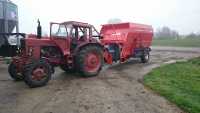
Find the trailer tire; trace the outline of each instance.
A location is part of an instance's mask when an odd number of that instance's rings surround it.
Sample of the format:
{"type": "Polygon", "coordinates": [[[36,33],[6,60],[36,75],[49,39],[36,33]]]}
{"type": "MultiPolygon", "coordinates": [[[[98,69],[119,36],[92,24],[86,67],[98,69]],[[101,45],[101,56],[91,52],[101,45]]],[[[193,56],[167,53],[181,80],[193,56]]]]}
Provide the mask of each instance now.
{"type": "Polygon", "coordinates": [[[30,63],[25,66],[24,71],[24,80],[27,85],[31,88],[39,87],[44,86],[46,85],[51,78],[51,71],[52,73],[51,66],[44,60],[38,60],[40,61],[35,61],[30,63]]]}
{"type": "Polygon", "coordinates": [[[145,53],[141,56],[141,62],[143,63],[147,63],[149,61],[150,57],[150,56],[149,52],[145,53]]]}
{"type": "Polygon", "coordinates": [[[24,77],[21,73],[17,73],[17,70],[15,69],[17,69],[15,64],[14,64],[12,61],[10,65],[9,63],[8,71],[11,78],[16,81],[21,81],[25,78],[24,77]]]}
{"type": "Polygon", "coordinates": [[[88,45],[90,46],[87,46],[81,49],[78,53],[76,57],[76,68],[82,76],[86,77],[90,77],[95,76],[99,73],[103,65],[103,53],[102,48],[98,47],[100,46],[92,45],[88,45]]]}

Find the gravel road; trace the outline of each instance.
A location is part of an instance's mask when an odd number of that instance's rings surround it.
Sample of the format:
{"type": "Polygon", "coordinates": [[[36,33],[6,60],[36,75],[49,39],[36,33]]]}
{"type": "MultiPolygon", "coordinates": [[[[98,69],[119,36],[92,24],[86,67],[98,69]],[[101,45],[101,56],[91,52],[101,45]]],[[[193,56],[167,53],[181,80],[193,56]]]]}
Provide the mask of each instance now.
{"type": "Polygon", "coordinates": [[[63,73],[60,69],[56,69],[56,73],[54,74],[52,79],[47,86],[39,88],[30,89],[22,82],[15,82],[8,76],[7,69],[7,65],[3,64],[0,65],[0,113],[183,113],[183,111],[178,108],[173,104],[169,102],[165,99],[154,93],[143,85],[142,83],[144,75],[150,71],[154,68],[159,66],[165,63],[170,63],[174,62],[178,60],[183,60],[195,57],[200,56],[200,48],[190,49],[186,50],[183,48],[167,48],[153,47],[153,51],[151,53],[151,61],[146,64],[141,64],[139,61],[134,59],[122,64],[115,64],[111,66],[106,66],[99,75],[100,76],[89,78],[82,78],[74,74],[63,73]]]}

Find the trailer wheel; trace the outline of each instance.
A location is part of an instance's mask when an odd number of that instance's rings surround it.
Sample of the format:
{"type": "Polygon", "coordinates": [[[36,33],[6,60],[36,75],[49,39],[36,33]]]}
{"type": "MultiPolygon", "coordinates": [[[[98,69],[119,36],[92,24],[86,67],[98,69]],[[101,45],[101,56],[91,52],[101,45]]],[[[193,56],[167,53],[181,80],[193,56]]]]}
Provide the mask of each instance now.
{"type": "Polygon", "coordinates": [[[141,62],[143,63],[147,63],[149,61],[150,57],[150,56],[149,52],[145,53],[141,56],[141,62]]]}
{"type": "Polygon", "coordinates": [[[66,72],[67,73],[74,73],[75,71],[75,69],[71,68],[73,69],[68,68],[68,66],[64,65],[60,65],[60,69],[66,72]]]}
{"type": "Polygon", "coordinates": [[[101,48],[97,46],[87,46],[83,48],[79,51],[79,52],[76,58],[76,67],[77,69],[80,73],[82,75],[85,77],[89,77],[96,76],[100,71],[102,67],[103,63],[103,52],[101,48]]]}
{"type": "Polygon", "coordinates": [[[51,66],[44,60],[38,60],[40,61],[36,61],[29,64],[25,66],[24,71],[24,80],[27,85],[32,88],[39,87],[46,85],[51,78],[51,66]]]}
{"type": "Polygon", "coordinates": [[[17,67],[12,61],[8,68],[8,71],[11,78],[16,81],[20,81],[24,79],[24,77],[21,73],[17,72],[17,67]]]}

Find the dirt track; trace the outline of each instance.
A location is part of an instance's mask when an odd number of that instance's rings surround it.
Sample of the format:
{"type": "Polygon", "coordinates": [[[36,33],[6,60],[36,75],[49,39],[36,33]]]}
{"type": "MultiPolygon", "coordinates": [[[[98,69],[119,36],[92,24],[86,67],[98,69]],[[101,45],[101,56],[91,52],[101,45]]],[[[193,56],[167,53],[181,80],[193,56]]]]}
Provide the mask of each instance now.
{"type": "Polygon", "coordinates": [[[141,64],[136,60],[132,60],[126,63],[122,64],[117,64],[108,67],[106,66],[99,76],[91,78],[82,78],[75,75],[67,74],[63,72],[58,68],[52,79],[47,86],[39,88],[31,89],[26,86],[23,82],[13,82],[11,78],[8,77],[6,65],[0,65],[0,113],[183,113],[180,109],[163,98],[149,90],[143,86],[142,81],[144,74],[148,73],[151,69],[160,65],[164,63],[168,63],[177,60],[181,60],[190,58],[200,56],[199,48],[198,51],[189,50],[185,51],[181,51],[181,49],[176,50],[168,48],[168,49],[157,48],[152,51],[151,56],[151,61],[146,64],[141,64]]]}

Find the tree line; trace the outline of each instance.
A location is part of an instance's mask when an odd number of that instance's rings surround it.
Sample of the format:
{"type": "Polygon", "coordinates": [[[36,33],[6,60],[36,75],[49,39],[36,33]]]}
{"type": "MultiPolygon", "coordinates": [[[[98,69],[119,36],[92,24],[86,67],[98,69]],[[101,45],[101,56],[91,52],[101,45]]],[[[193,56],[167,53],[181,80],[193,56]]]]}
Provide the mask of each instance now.
{"type": "Polygon", "coordinates": [[[185,35],[180,35],[178,32],[178,31],[168,28],[170,27],[165,26],[161,28],[159,28],[157,29],[154,34],[154,38],[158,38],[163,39],[167,38],[174,39],[189,38],[200,38],[200,33],[195,33],[193,32],[189,34],[185,35]]]}

